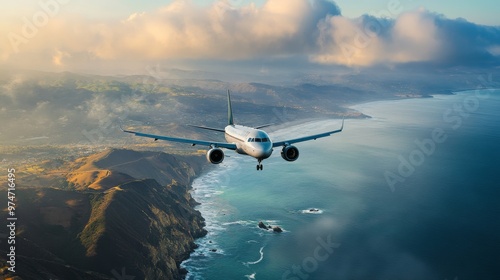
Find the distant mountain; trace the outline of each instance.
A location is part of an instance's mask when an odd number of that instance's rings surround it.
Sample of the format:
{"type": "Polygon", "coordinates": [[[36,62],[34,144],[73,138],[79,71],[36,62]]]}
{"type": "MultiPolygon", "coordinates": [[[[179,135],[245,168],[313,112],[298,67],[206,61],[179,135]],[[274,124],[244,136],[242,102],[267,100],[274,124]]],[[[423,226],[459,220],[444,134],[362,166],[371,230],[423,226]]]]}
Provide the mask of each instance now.
{"type": "MultiPolygon", "coordinates": [[[[205,235],[204,221],[199,212],[194,209],[196,203],[189,194],[189,185],[194,177],[200,170],[200,158],[193,156],[177,156],[154,152],[138,152],[127,150],[113,149],[68,163],[70,171],[66,176],[68,183],[63,185],[63,189],[36,186],[19,188],[16,192],[18,220],[16,242],[17,268],[16,275],[23,279],[112,279],[124,273],[137,279],[180,279],[183,273],[179,266],[182,260],[186,259],[194,248],[194,239],[205,235]]],[[[6,246],[0,247],[1,277],[7,277],[6,262],[6,246]]],[[[4,188],[0,193],[3,204],[7,195],[4,188]]],[[[5,229],[1,228],[0,235],[8,234],[5,229]]],[[[0,216],[5,220],[7,213],[3,211],[0,216]]]]}

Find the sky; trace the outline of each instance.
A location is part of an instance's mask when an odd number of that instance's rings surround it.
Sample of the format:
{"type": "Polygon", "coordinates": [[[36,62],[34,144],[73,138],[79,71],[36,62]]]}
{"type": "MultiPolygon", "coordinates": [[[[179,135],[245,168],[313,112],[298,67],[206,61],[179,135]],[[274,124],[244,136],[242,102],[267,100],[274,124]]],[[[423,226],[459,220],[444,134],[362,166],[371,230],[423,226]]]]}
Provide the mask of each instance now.
{"type": "Polygon", "coordinates": [[[369,67],[376,65],[390,66],[408,63],[421,63],[455,65],[468,65],[495,64],[500,55],[500,19],[497,15],[500,3],[492,0],[468,1],[386,0],[333,1],[327,0],[218,0],[210,1],[156,0],[144,1],[122,0],[94,1],[70,0],[8,1],[0,12],[3,20],[0,24],[0,66],[53,71],[108,72],[117,74],[125,69],[133,69],[139,65],[161,63],[179,67],[201,61],[207,64],[220,62],[234,64],[258,60],[276,61],[286,65],[369,67]]]}
{"type": "MultiPolygon", "coordinates": [[[[500,25],[500,18],[497,11],[500,7],[500,3],[495,0],[462,1],[444,0],[438,1],[432,0],[402,0],[393,2],[399,2],[402,10],[409,10],[419,7],[423,7],[431,11],[443,14],[449,18],[464,18],[475,23],[489,25],[500,25]]],[[[348,17],[356,17],[366,13],[377,12],[387,7],[390,1],[386,0],[360,0],[356,1],[344,0],[337,0],[336,2],[342,9],[342,14],[348,17]]]]}

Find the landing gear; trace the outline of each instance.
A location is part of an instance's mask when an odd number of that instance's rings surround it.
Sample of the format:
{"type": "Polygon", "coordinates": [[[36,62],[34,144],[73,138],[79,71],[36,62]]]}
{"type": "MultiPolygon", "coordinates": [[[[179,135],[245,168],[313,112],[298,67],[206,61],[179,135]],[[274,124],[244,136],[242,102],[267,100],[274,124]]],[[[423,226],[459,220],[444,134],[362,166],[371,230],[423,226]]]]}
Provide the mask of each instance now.
{"type": "Polygon", "coordinates": [[[257,164],[256,168],[258,171],[260,170],[263,170],[263,165],[261,163],[262,160],[260,158],[258,161],[258,166],[257,164]]]}

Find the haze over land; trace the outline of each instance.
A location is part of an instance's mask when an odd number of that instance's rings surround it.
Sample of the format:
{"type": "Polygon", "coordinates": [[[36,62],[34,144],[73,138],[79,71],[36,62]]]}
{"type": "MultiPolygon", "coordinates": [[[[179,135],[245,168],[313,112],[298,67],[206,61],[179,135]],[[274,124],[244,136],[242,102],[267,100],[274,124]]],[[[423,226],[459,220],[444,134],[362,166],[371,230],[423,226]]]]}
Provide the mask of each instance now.
{"type": "Polygon", "coordinates": [[[178,136],[201,137],[221,137],[192,129],[184,124],[195,124],[221,127],[225,125],[226,100],[225,91],[229,88],[233,93],[236,121],[248,125],[258,125],[271,122],[277,125],[302,119],[317,118],[364,117],[359,113],[345,107],[352,104],[374,100],[415,97],[427,97],[434,93],[449,94],[454,90],[495,86],[494,77],[498,76],[498,69],[463,69],[433,70],[431,76],[428,70],[402,67],[380,73],[375,69],[368,69],[355,73],[333,73],[300,78],[296,80],[275,84],[247,82],[235,83],[215,79],[216,73],[196,72],[157,68],[156,76],[101,76],[66,73],[20,72],[3,73],[0,83],[0,114],[4,127],[0,135],[0,143],[6,145],[15,144],[25,146],[51,144],[103,145],[145,143],[143,139],[132,138],[120,132],[119,125],[140,127],[156,133],[171,131],[178,136]],[[193,77],[206,75],[207,79],[193,77]]]}

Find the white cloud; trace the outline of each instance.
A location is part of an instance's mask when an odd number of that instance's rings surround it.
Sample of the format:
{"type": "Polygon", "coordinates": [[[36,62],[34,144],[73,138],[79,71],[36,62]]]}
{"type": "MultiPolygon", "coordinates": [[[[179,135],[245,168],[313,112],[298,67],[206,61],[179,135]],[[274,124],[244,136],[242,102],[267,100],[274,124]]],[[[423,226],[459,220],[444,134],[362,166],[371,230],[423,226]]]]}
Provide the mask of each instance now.
{"type": "MultiPolygon", "coordinates": [[[[48,65],[70,68],[82,65],[122,64],[140,61],[183,59],[238,60],[275,57],[289,59],[308,57],[312,63],[366,66],[380,63],[433,62],[443,59],[460,60],[463,55],[473,56],[478,53],[496,55],[500,42],[499,28],[480,26],[458,20],[450,20],[422,9],[403,13],[394,20],[380,19],[367,16],[356,19],[344,18],[334,3],[324,0],[268,0],[261,7],[253,4],[232,6],[230,1],[219,1],[209,6],[198,6],[190,1],[177,0],[152,12],[134,13],[124,20],[108,21],[61,15],[53,18],[45,25],[39,28],[34,36],[19,44],[17,53],[8,40],[0,41],[0,59],[5,63],[22,66],[37,65],[41,68],[48,65]],[[478,41],[456,44],[457,40],[468,41],[481,37],[478,41]]],[[[14,29],[12,24],[0,26],[0,31],[13,32],[22,36],[22,26],[14,29]]]]}
{"type": "Polygon", "coordinates": [[[423,10],[402,13],[393,23],[372,17],[367,17],[354,20],[339,16],[327,18],[320,24],[320,35],[318,40],[319,50],[318,54],[311,55],[313,60],[320,63],[331,63],[347,65],[366,66],[378,63],[401,63],[421,61],[429,61],[435,59],[441,47],[438,34],[438,30],[434,23],[433,15],[423,10]]]}

